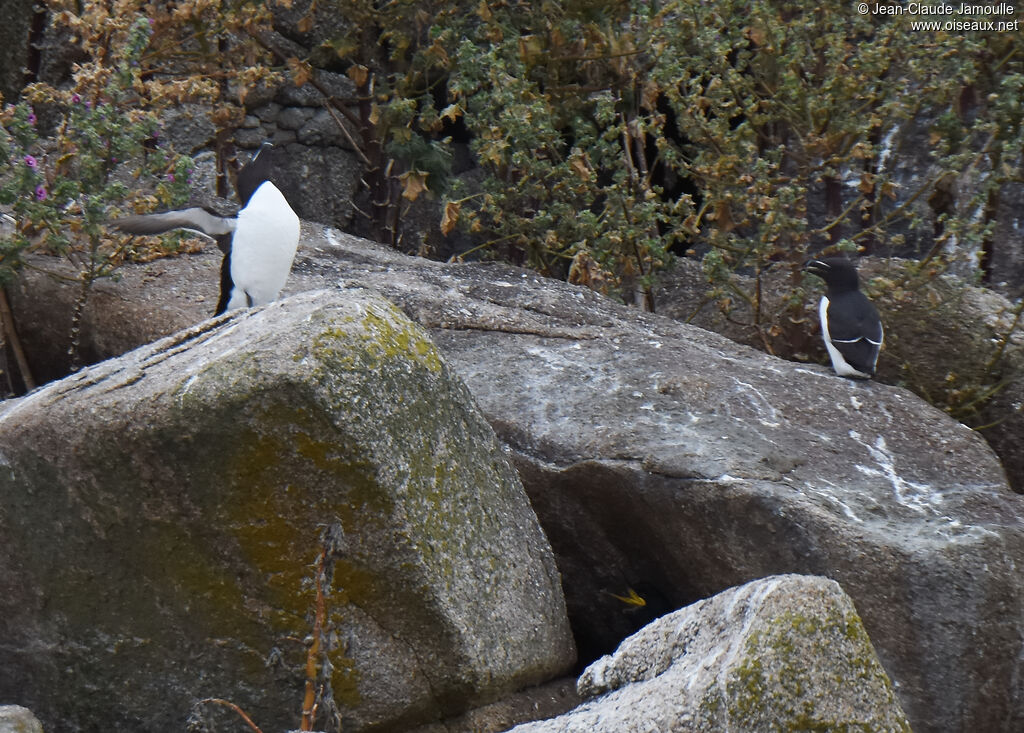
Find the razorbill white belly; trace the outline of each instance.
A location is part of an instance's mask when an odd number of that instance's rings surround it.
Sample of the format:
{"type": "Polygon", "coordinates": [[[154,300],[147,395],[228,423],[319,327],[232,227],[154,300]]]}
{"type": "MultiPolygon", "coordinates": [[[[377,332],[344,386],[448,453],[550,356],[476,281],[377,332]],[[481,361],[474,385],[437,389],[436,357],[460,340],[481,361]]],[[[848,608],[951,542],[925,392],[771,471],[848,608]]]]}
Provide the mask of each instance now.
{"type": "Polygon", "coordinates": [[[827,257],[810,260],[805,267],[807,271],[822,278],[828,289],[819,302],[819,314],[822,336],[836,374],[846,377],[866,379],[874,376],[878,357],[884,338],[883,325],[875,307],[860,290],[858,275],[854,264],[843,257],[827,257]]]}
{"type": "Polygon", "coordinates": [[[254,156],[238,173],[237,185],[241,208],[235,217],[225,217],[198,207],[156,214],[130,216],[112,222],[113,226],[122,231],[134,234],[158,234],[178,228],[197,231],[215,238],[224,255],[221,271],[221,292],[215,315],[232,309],[266,304],[276,299],[285,284],[296,252],[300,226],[299,220],[282,193],[270,180],[271,168],[270,143],[264,143],[254,156]]]}

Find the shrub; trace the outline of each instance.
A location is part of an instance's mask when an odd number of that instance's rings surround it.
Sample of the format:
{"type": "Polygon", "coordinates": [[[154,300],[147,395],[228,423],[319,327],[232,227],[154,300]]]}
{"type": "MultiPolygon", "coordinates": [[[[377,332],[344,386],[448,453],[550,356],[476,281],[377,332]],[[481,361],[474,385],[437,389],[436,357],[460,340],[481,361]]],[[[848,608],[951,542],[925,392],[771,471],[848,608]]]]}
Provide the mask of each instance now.
{"type": "Polygon", "coordinates": [[[128,239],[108,237],[103,226],[113,207],[160,204],[170,206],[186,200],[192,161],[166,150],[160,140],[160,126],[156,115],[138,107],[138,62],[149,41],[152,30],[145,17],[123,24],[109,39],[120,44],[121,53],[114,63],[80,67],[71,88],[60,90],[39,84],[26,88],[23,102],[5,107],[0,115],[0,162],[3,172],[0,188],[0,203],[9,207],[16,225],[12,234],[0,240],[0,287],[12,281],[22,265],[22,256],[28,249],[42,249],[71,259],[80,269],[81,293],[71,326],[72,363],[77,356],[81,311],[94,281],[114,274],[121,263],[137,254],[128,239]],[[151,184],[145,193],[132,192],[128,184],[132,177],[147,177],[151,184]]]}
{"type": "Polygon", "coordinates": [[[804,290],[798,267],[810,253],[827,248],[838,251],[905,252],[908,234],[937,246],[931,257],[971,259],[988,244],[992,213],[976,215],[995,188],[1019,175],[1019,159],[999,158],[999,150],[1020,149],[1020,34],[912,32],[905,17],[858,15],[854,7],[759,0],[755,2],[675,0],[660,4],[628,2],[541,4],[514,1],[481,4],[477,14],[438,34],[454,49],[450,90],[474,136],[474,150],[487,175],[478,190],[465,186],[450,196],[443,226],[450,230],[458,220],[485,241],[543,271],[599,285],[631,301],[650,304],[651,282],[672,251],[702,258],[711,300],[727,311],[736,299],[748,302],[767,349],[787,356],[802,350],[804,290]],[[892,135],[912,122],[931,125],[932,161],[915,190],[898,190],[892,176],[892,135]],[[769,266],[789,269],[792,290],[783,313],[763,313],[759,293],[736,287],[733,272],[759,276],[769,266]],[[919,206],[967,172],[980,167],[992,171],[971,201],[961,195],[953,206],[935,210],[935,232],[919,206]],[[983,101],[967,112],[957,102],[969,88],[983,101]]]}

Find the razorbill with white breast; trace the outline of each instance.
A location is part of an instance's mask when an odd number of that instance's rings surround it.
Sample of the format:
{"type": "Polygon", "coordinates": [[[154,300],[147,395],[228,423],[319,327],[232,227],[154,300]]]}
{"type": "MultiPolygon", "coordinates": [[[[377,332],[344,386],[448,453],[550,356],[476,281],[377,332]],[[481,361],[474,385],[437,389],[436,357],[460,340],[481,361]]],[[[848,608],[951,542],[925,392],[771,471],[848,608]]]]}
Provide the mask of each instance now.
{"type": "Polygon", "coordinates": [[[868,379],[874,375],[878,357],[884,338],[883,326],[876,308],[860,290],[858,275],[854,264],[843,257],[826,257],[811,260],[805,265],[805,270],[822,278],[826,282],[827,290],[820,300],[819,308],[822,336],[836,374],[846,377],[868,379]]]}
{"type": "Polygon", "coordinates": [[[197,231],[213,237],[224,254],[221,270],[221,292],[215,316],[232,309],[266,304],[277,298],[287,279],[297,247],[300,227],[299,219],[281,192],[270,180],[271,166],[270,143],[264,143],[254,156],[237,174],[237,187],[241,208],[235,217],[225,217],[199,207],[156,214],[130,216],[112,222],[113,226],[124,232],[142,235],[158,234],[179,228],[197,231]]]}

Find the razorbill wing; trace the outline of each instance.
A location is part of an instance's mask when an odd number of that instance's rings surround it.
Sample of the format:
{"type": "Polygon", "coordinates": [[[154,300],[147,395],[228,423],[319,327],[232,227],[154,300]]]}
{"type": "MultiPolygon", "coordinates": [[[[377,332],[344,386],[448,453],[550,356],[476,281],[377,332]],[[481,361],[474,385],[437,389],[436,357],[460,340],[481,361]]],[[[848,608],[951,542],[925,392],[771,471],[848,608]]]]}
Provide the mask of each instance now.
{"type": "Polygon", "coordinates": [[[805,267],[807,271],[822,278],[826,282],[827,290],[820,300],[819,308],[822,336],[836,374],[846,377],[867,379],[874,375],[878,357],[884,338],[883,327],[876,308],[860,290],[858,275],[853,263],[843,257],[827,257],[808,261],[805,267]]]}
{"type": "Polygon", "coordinates": [[[271,167],[270,143],[264,143],[254,156],[237,174],[237,187],[241,208],[235,217],[224,217],[199,207],[162,213],[130,216],[111,222],[114,227],[126,233],[152,235],[180,228],[200,232],[215,238],[224,255],[221,270],[221,292],[215,315],[237,308],[266,304],[276,299],[286,282],[297,247],[300,225],[298,218],[281,192],[270,180],[271,167]]]}

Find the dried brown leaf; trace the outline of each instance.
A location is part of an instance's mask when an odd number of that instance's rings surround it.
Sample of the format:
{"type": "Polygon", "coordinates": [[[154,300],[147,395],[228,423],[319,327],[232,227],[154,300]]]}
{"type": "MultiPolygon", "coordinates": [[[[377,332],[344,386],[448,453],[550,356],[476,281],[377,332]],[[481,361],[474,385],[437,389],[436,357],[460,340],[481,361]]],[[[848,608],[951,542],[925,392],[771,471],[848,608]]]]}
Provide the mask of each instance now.
{"type": "Polygon", "coordinates": [[[364,87],[368,81],[369,75],[369,68],[359,64],[354,64],[348,68],[347,74],[358,87],[364,87]]]}
{"type": "Polygon", "coordinates": [[[458,221],[461,209],[461,202],[454,202],[450,201],[445,204],[442,218],[440,226],[442,233],[446,236],[450,234],[454,229],[458,221]]]}
{"type": "Polygon", "coordinates": [[[413,170],[402,174],[399,178],[403,186],[402,197],[410,201],[414,201],[423,193],[428,190],[426,183],[428,174],[421,171],[413,170]]]}

